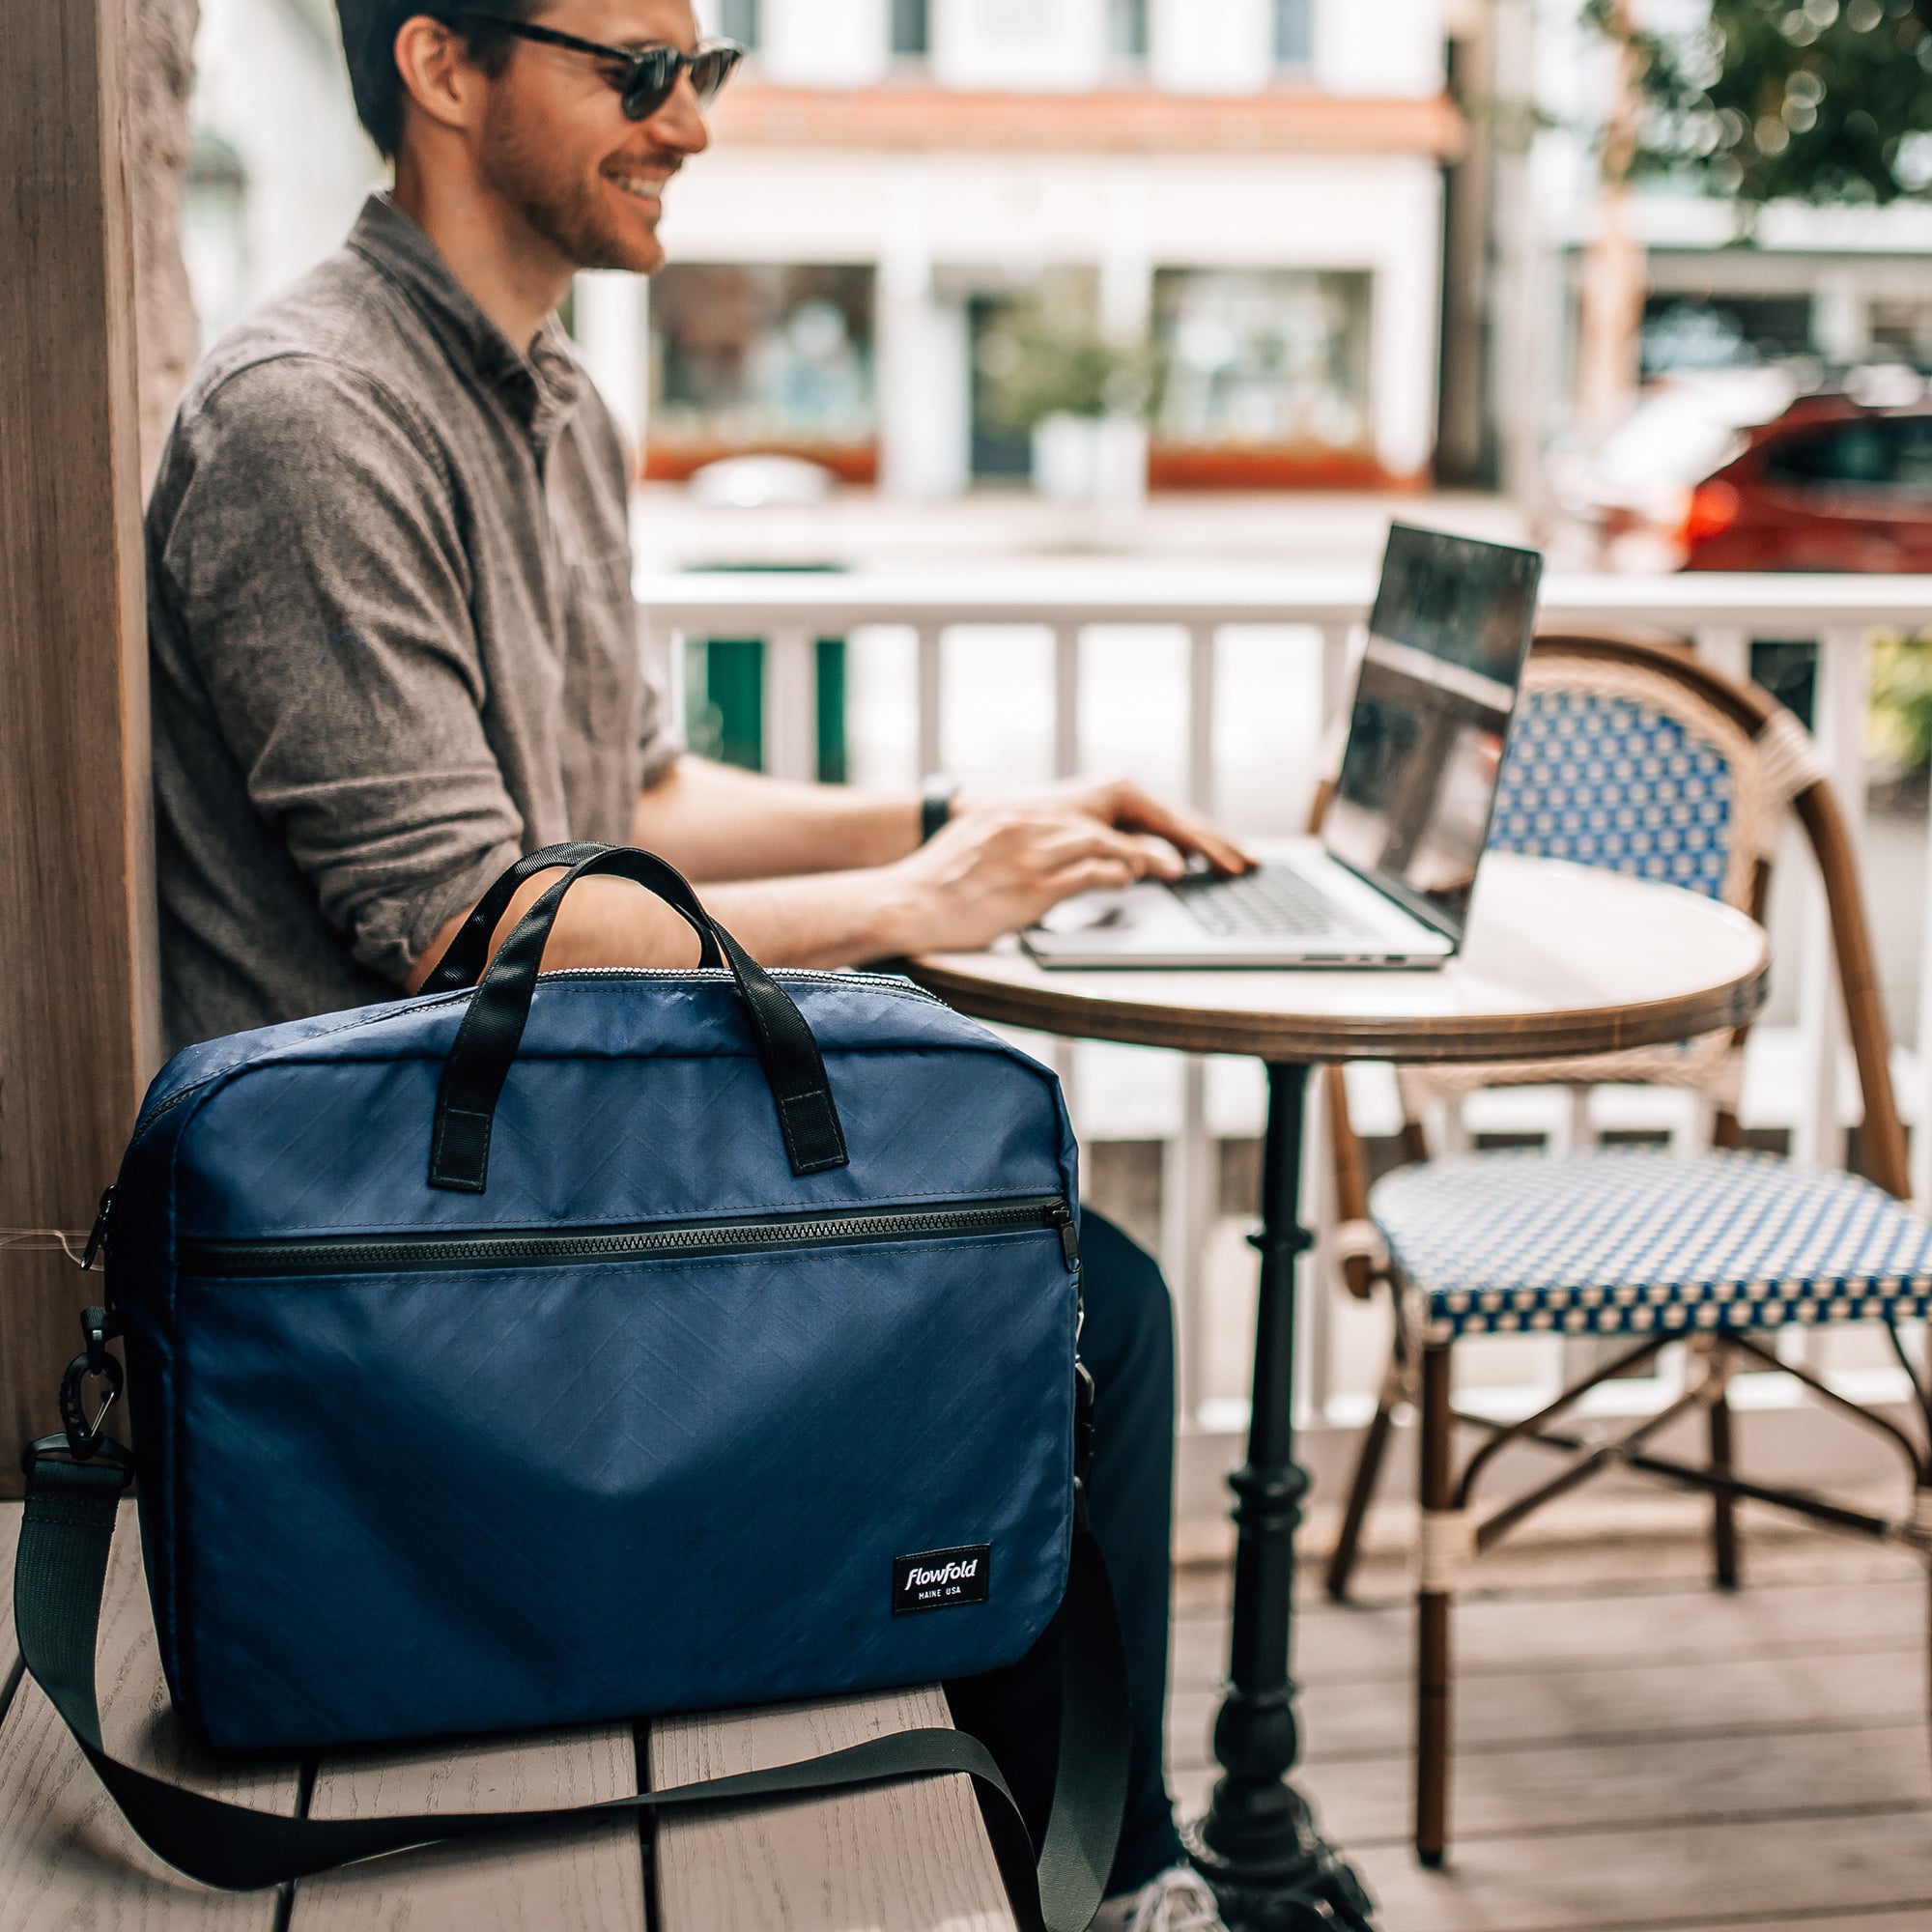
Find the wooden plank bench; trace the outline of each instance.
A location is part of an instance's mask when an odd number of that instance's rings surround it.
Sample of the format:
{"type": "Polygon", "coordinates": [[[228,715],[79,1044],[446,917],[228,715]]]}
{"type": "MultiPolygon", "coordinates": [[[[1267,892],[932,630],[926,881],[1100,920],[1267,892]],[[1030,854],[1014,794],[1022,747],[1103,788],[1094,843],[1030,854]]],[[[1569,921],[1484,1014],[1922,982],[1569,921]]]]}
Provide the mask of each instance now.
{"type": "MultiPolygon", "coordinates": [[[[408,1927],[410,1932],[479,1932],[554,1926],[605,1932],[1010,1932],[1013,1922],[969,1780],[955,1776],[668,1820],[652,1832],[627,1821],[509,1844],[458,1846],[404,1855],[298,1884],[291,1898],[213,1892],[171,1872],[134,1840],[36,1685],[22,1677],[14,1641],[10,1590],[20,1506],[0,1509],[0,1932],[52,1932],[53,1928],[337,1932],[408,1927]]],[[[538,1809],[635,1792],[640,1766],[659,1784],[762,1766],[905,1728],[951,1721],[937,1688],[773,1709],[606,1726],[523,1742],[243,1766],[217,1761],[176,1724],[164,1690],[129,1506],[115,1540],[97,1659],[105,1738],[112,1752],[167,1777],[260,1808],[336,1816],[412,1810],[538,1809]]]]}

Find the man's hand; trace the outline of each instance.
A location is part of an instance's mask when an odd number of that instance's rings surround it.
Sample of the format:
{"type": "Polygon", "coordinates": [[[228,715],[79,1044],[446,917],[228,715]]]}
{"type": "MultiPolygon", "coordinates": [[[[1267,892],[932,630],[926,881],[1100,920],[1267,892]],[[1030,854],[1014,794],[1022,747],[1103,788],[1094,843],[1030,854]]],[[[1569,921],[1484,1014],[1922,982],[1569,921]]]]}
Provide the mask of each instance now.
{"type": "MultiPolygon", "coordinates": [[[[1103,781],[1074,780],[1012,802],[1011,808],[1089,818],[1117,831],[1150,836],[1185,856],[1198,856],[1222,874],[1236,874],[1252,869],[1255,862],[1204,816],[1163,804],[1127,779],[1103,781]]],[[[1175,877],[1180,869],[1159,847],[1152,847],[1158,856],[1151,868],[1156,877],[1175,877]]],[[[964,797],[954,803],[954,821],[980,810],[964,797]]]]}
{"type": "Polygon", "coordinates": [[[1200,853],[1222,870],[1242,871],[1252,863],[1223,837],[1192,815],[1164,809],[1128,782],[1065,786],[1042,798],[1008,805],[966,808],[928,842],[886,871],[892,885],[894,952],[971,951],[1035,922],[1059,902],[1081,892],[1125,887],[1144,877],[1175,878],[1184,869],[1178,851],[1200,853]]]}

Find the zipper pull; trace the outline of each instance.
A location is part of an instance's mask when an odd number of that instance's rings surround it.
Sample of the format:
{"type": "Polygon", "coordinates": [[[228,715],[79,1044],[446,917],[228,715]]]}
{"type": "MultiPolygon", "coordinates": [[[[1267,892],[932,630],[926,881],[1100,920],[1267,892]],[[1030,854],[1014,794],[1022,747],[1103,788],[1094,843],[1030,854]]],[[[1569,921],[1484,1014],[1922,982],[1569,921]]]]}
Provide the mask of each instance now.
{"type": "Polygon", "coordinates": [[[115,1186],[109,1185],[102,1193],[95,1219],[85,1245],[80,1264],[84,1270],[91,1270],[107,1238],[112,1219],[116,1197],[115,1186]]]}
{"type": "Polygon", "coordinates": [[[1058,1230],[1065,1263],[1069,1271],[1078,1273],[1081,1260],[1072,1211],[1065,1201],[1056,1201],[1046,1211],[1047,1223],[1058,1230]]]}

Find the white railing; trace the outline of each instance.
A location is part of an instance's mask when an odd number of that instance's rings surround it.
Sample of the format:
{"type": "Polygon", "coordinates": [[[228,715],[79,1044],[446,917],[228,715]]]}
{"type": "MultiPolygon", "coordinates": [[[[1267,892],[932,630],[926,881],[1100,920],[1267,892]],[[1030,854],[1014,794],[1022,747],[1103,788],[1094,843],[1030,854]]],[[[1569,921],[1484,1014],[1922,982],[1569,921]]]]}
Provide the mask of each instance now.
{"type": "MultiPolygon", "coordinates": [[[[1096,681],[1126,628],[1165,632],[1185,653],[1161,699],[1172,784],[1190,804],[1244,827],[1225,793],[1216,735],[1228,729],[1230,640],[1264,633],[1298,656],[1320,721],[1283,719],[1283,744],[1301,748],[1303,795],[1314,780],[1315,750],[1347,703],[1355,649],[1374,586],[1372,571],[1069,561],[858,573],[690,573],[642,578],[638,589],[661,639],[758,638],[765,641],[763,741],[768,771],[810,779],[816,764],[815,640],[828,637],[870,638],[869,664],[897,662],[909,674],[899,775],[948,769],[950,704],[986,696],[985,641],[1006,626],[1051,641],[1032,695],[999,693],[1009,724],[1045,708],[1044,753],[1053,777],[1112,772],[1124,761],[1092,733],[1096,681]]],[[[1231,1249],[1215,1213],[1213,1140],[1260,1130],[1260,1070],[1061,1043],[1054,1047],[1084,1138],[1162,1141],[1162,1250],[1180,1314],[1182,1406],[1200,1451],[1182,1473],[1182,1508],[1208,1506],[1242,1406],[1226,1366],[1238,1361],[1245,1305],[1225,1287],[1231,1249]]],[[[1545,581],[1540,620],[1546,631],[1662,631],[1690,638],[1701,659],[1732,675],[1747,675],[1752,639],[1818,642],[1814,735],[1856,839],[1863,845],[1868,648],[1873,634],[1932,625],[1932,579],[1708,575],[1654,579],[1558,575],[1545,581]]],[[[1804,910],[1781,927],[1801,936],[1779,978],[1797,971],[1796,1026],[1760,1028],[1748,1085],[1763,1123],[1786,1126],[1800,1157],[1840,1161],[1848,1108],[1844,1040],[1820,892],[1804,866],[1804,910]]],[[[1319,1292],[1306,1296],[1303,1404],[1318,1466],[1323,1428],[1349,1431],[1367,1413],[1381,1342],[1380,1317],[1319,1292]]],[[[1563,1344],[1541,1340],[1490,1344],[1497,1400],[1519,1406],[1554,1382],[1563,1344]]],[[[1868,1393],[1894,1393],[1877,1360],[1794,1337],[1793,1350],[1868,1393]]],[[[1932,936],[1918,935],[1916,1014],[1891,1014],[1894,1029],[1932,1043],[1932,936]]],[[[1932,1120],[1932,1054],[1901,1058],[1901,1106],[1910,1122],[1932,1120]]],[[[1918,1200],[1932,1203],[1932,1132],[1914,1132],[1913,1170],[1918,1200]]],[[[1543,1118],[1515,1115],[1561,1139],[1576,1119],[1561,1107],[1543,1118]]],[[[1389,1110],[1371,1075],[1361,1088],[1368,1127],[1389,1110]]],[[[1309,1179],[1321,1182],[1320,1122],[1316,1123],[1309,1179]]],[[[1310,1188],[1318,1222],[1326,1221],[1324,1186],[1310,1188]]],[[[1919,905],[1932,904],[1932,873],[1920,872],[1919,905]]],[[[670,651],[675,688],[684,653],[670,651]]]]}

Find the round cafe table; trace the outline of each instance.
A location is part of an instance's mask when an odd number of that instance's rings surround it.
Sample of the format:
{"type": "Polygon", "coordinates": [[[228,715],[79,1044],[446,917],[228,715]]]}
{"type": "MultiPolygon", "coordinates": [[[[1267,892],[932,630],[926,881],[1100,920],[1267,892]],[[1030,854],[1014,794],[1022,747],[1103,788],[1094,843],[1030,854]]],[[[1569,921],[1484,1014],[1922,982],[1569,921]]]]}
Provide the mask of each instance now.
{"type": "Polygon", "coordinates": [[[1207,1815],[1184,1828],[1188,1849],[1235,1923],[1262,1932],[1372,1925],[1370,1901],[1342,1856],[1321,1838],[1306,1803],[1288,1781],[1300,1753],[1290,1659],[1295,1531],[1309,1479],[1294,1462],[1292,1406],[1297,1258],[1312,1242],[1298,1216],[1307,1075],[1312,1065],[1362,1059],[1424,1063],[1542,1060],[1682,1039],[1748,1022],[1764,1001],[1769,946],[1763,929],[1731,908],[1678,889],[1565,863],[1494,853],[1484,859],[1462,953],[1432,970],[1044,970],[1012,940],[983,952],[924,955],[908,963],[915,980],[961,1010],[980,1018],[1064,1036],[1260,1058],[1267,1065],[1269,1102],[1264,1158],[1257,1338],[1247,1461],[1229,1477],[1237,1530],[1229,1686],[1213,1728],[1213,1752],[1223,1771],[1207,1815]]]}

